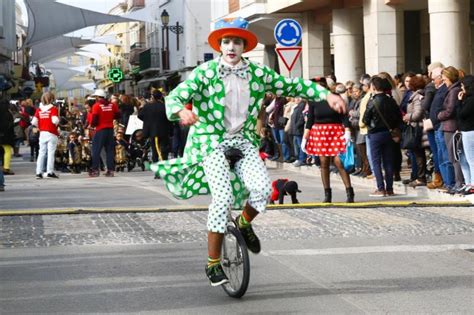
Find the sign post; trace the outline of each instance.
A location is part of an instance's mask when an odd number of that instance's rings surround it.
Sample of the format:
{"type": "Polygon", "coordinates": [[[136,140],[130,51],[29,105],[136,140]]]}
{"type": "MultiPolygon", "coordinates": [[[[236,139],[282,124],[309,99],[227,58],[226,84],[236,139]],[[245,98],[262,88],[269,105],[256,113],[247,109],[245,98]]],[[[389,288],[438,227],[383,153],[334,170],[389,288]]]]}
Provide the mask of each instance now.
{"type": "Polygon", "coordinates": [[[282,47],[277,47],[276,51],[278,55],[282,60],[285,66],[288,70],[291,77],[291,71],[300,55],[302,50],[301,46],[295,46],[301,41],[302,33],[302,27],[296,20],[292,19],[283,19],[276,24],[274,31],[274,36],[276,40],[282,47]]]}

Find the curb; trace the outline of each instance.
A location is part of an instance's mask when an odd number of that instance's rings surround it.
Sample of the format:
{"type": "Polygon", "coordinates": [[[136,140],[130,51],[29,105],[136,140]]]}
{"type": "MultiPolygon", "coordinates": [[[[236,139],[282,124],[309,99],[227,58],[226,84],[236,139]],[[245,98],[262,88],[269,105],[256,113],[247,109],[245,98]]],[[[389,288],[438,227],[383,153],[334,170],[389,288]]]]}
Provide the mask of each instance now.
{"type": "MultiPolygon", "coordinates": [[[[429,189],[426,187],[420,187],[412,188],[400,182],[393,182],[394,193],[411,196],[432,200],[444,202],[465,202],[468,204],[474,204],[474,195],[469,196],[453,195],[448,194],[435,189],[429,189]]],[[[320,171],[319,167],[313,166],[304,166],[296,167],[289,163],[285,163],[267,160],[265,163],[268,167],[272,167],[277,169],[281,169],[297,173],[303,173],[309,176],[320,177],[320,171]]],[[[350,175],[351,183],[368,187],[373,186],[375,189],[375,180],[350,175]]],[[[330,173],[330,180],[342,183],[342,181],[339,175],[334,173],[330,173]]]]}
{"type": "MultiPolygon", "coordinates": [[[[312,203],[294,204],[268,205],[267,210],[274,211],[288,209],[329,208],[389,208],[412,207],[461,207],[472,206],[472,203],[467,200],[462,201],[422,201],[418,202],[408,201],[380,201],[366,202],[346,203],[342,202],[332,203],[312,203]]],[[[190,206],[188,207],[174,207],[152,208],[84,208],[80,209],[66,208],[48,209],[6,210],[0,210],[0,217],[5,216],[19,216],[42,215],[88,214],[124,213],[147,213],[170,212],[203,211],[208,211],[208,208],[203,206],[190,206]]]]}

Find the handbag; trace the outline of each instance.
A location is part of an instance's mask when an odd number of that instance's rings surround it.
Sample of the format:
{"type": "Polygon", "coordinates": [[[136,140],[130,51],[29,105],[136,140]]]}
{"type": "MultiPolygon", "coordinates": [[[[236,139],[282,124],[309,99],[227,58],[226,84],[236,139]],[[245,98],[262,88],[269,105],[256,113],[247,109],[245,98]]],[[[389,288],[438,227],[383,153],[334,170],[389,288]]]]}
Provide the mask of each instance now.
{"type": "Polygon", "coordinates": [[[423,132],[422,127],[417,124],[414,126],[410,124],[409,124],[404,127],[402,137],[401,148],[404,149],[414,149],[421,146],[421,141],[423,132]]]}
{"type": "Polygon", "coordinates": [[[387,122],[382,114],[376,105],[378,104],[374,102],[374,107],[380,117],[382,121],[389,130],[392,140],[393,141],[396,143],[400,143],[401,139],[401,131],[400,129],[396,127],[394,128],[390,128],[390,126],[387,122]]]}
{"type": "Polygon", "coordinates": [[[454,159],[459,162],[461,160],[461,156],[463,152],[462,135],[462,133],[458,131],[456,131],[453,136],[452,144],[453,146],[454,159]]]}
{"type": "Polygon", "coordinates": [[[354,147],[353,141],[349,141],[346,145],[346,151],[342,153],[339,153],[339,158],[343,166],[346,171],[350,171],[354,168],[355,164],[354,147]]]}
{"type": "Polygon", "coordinates": [[[423,119],[423,131],[428,132],[426,131],[430,131],[434,129],[433,124],[430,118],[426,118],[428,119],[423,119]]]}

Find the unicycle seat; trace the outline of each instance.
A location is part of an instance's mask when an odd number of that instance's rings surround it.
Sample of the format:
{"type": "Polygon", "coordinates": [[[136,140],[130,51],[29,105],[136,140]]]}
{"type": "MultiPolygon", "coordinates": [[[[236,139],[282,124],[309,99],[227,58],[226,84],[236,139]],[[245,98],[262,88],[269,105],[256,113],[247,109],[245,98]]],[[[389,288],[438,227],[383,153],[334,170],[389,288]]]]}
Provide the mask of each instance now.
{"type": "Polygon", "coordinates": [[[230,169],[234,169],[235,165],[238,161],[244,157],[244,155],[242,151],[236,148],[230,148],[226,150],[225,149],[224,154],[229,163],[230,169]]]}

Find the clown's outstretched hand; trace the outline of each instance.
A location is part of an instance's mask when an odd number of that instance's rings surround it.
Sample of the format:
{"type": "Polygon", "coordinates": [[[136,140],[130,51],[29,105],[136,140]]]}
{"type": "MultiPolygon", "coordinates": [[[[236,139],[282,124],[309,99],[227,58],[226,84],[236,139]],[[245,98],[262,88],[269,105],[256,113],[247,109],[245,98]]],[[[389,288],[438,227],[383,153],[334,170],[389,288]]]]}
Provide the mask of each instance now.
{"type": "Polygon", "coordinates": [[[180,117],[181,124],[187,126],[192,125],[196,123],[198,119],[196,115],[190,110],[185,108],[178,112],[178,116],[180,117]]]}

